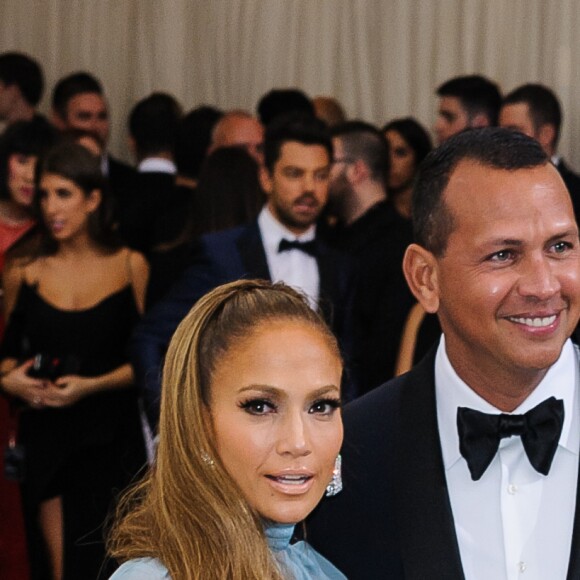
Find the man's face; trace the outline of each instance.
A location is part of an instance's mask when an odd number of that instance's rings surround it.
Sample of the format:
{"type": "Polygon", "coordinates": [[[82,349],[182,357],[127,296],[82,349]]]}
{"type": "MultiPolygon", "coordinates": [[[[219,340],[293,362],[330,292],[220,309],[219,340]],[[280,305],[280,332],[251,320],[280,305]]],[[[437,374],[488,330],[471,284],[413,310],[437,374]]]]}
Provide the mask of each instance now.
{"type": "Polygon", "coordinates": [[[535,128],[531,117],[529,113],[529,109],[527,103],[519,103],[507,104],[502,106],[499,117],[499,123],[500,127],[516,130],[528,136],[536,139],[537,137],[535,128]]]}
{"type": "Polygon", "coordinates": [[[17,89],[16,90],[15,85],[7,85],[2,81],[0,79],[0,119],[4,120],[8,118],[11,112],[15,102],[17,89]]]}
{"type": "Polygon", "coordinates": [[[264,172],[263,186],[268,197],[268,206],[278,221],[298,236],[307,230],[316,221],[328,198],[328,187],[330,160],[328,153],[325,147],[321,145],[307,145],[293,141],[287,141],[281,147],[280,156],[274,166],[272,173],[264,172]]]}
{"type": "Polygon", "coordinates": [[[435,259],[435,274],[439,305],[438,313],[446,339],[447,350],[453,366],[466,382],[474,377],[509,377],[533,381],[542,377],[546,369],[558,359],[563,344],[575,328],[580,314],[580,254],[578,246],[578,232],[568,192],[552,164],[534,168],[511,171],[494,169],[464,159],[454,170],[444,194],[444,200],[455,221],[455,228],[449,237],[444,255],[435,259]]]}
{"type": "Polygon", "coordinates": [[[103,96],[96,93],[82,93],[76,95],[69,100],[66,110],[66,118],[64,122],[66,128],[86,130],[95,134],[100,140],[103,147],[108,142],[109,132],[109,119],[107,105],[103,96]]]}
{"type": "Polygon", "coordinates": [[[440,144],[452,136],[462,131],[470,126],[470,120],[467,112],[462,105],[459,98],[450,96],[440,97],[436,124],[435,129],[437,143],[440,144]]]}
{"type": "Polygon", "coordinates": [[[348,169],[352,160],[346,157],[341,139],[337,137],[333,137],[333,146],[334,156],[329,178],[329,203],[339,203],[347,197],[352,190],[350,182],[347,175],[348,169]]]}

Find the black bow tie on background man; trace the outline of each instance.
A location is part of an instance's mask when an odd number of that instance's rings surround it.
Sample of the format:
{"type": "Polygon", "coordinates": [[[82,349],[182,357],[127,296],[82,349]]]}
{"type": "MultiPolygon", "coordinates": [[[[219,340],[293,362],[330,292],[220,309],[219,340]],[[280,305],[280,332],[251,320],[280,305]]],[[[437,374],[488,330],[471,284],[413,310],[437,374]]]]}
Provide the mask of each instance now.
{"type": "Polygon", "coordinates": [[[501,439],[513,436],[521,436],[523,446],[530,462],[536,471],[544,475],[548,475],[559,441],[564,421],[564,405],[562,400],[551,397],[522,415],[496,414],[488,414],[460,406],[457,412],[457,422],[461,455],[466,459],[473,481],[479,480],[495,456],[501,439]]]}
{"type": "Polygon", "coordinates": [[[316,252],[316,241],[314,240],[307,241],[289,240],[283,238],[280,242],[278,252],[279,253],[293,249],[298,249],[315,258],[316,252]]]}

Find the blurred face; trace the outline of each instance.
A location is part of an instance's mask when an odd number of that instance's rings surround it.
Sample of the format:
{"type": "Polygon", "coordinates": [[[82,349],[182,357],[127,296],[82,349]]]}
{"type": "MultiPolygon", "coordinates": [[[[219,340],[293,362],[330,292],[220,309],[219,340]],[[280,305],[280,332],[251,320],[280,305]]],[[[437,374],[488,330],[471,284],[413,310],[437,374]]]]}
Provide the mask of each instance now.
{"type": "Polygon", "coordinates": [[[331,479],[335,461],[342,442],[343,431],[339,403],[340,397],[341,363],[320,331],[301,321],[281,320],[264,323],[230,349],[217,365],[210,384],[211,401],[210,411],[219,456],[225,468],[239,486],[247,501],[264,519],[280,523],[296,523],[304,519],[318,503],[331,479]]]}
{"type": "Polygon", "coordinates": [[[225,147],[235,146],[244,148],[256,161],[261,167],[264,161],[263,154],[264,129],[260,122],[255,119],[251,118],[238,117],[225,121],[220,134],[220,142],[215,144],[216,146],[225,147]]]}
{"type": "Polygon", "coordinates": [[[459,98],[450,96],[440,97],[436,124],[435,129],[437,143],[440,144],[452,136],[462,131],[470,126],[470,120],[467,112],[463,107],[459,98]]]}
{"type": "Polygon", "coordinates": [[[92,132],[98,137],[103,145],[107,143],[109,135],[109,119],[107,105],[103,96],[96,93],[81,93],[73,97],[67,104],[67,117],[65,121],[66,128],[76,129],[80,129],[92,132]]]}
{"type": "Polygon", "coordinates": [[[351,186],[347,175],[349,166],[352,160],[346,157],[341,139],[336,136],[333,140],[333,145],[334,157],[330,172],[329,183],[329,195],[330,201],[339,201],[347,197],[351,190],[351,186]]]}
{"type": "Polygon", "coordinates": [[[39,193],[41,209],[45,223],[53,238],[59,241],[65,241],[72,240],[86,234],[88,230],[88,219],[90,214],[95,211],[100,203],[100,193],[97,189],[87,196],[80,187],[70,180],[56,174],[47,173],[41,177],[39,193]]]}
{"type": "Polygon", "coordinates": [[[502,127],[518,131],[532,138],[536,138],[536,133],[533,122],[529,113],[529,109],[527,103],[517,103],[504,105],[501,109],[499,117],[499,125],[502,127]]]}
{"type": "Polygon", "coordinates": [[[34,195],[34,172],[37,160],[37,157],[33,155],[25,155],[16,153],[9,156],[8,161],[8,189],[11,199],[19,205],[29,207],[32,203],[34,195]]]}
{"type": "Polygon", "coordinates": [[[439,314],[451,362],[465,380],[475,372],[484,377],[510,376],[518,380],[538,381],[559,356],[564,342],[576,327],[580,311],[580,254],[578,246],[578,232],[569,195],[556,169],[550,164],[540,167],[510,171],[495,169],[464,160],[454,169],[443,197],[456,223],[443,256],[436,259],[436,284],[439,302],[439,314]]]}
{"type": "Polygon", "coordinates": [[[268,198],[268,206],[277,220],[294,233],[298,235],[304,232],[315,223],[327,200],[328,196],[330,161],[328,153],[323,145],[305,145],[298,142],[290,141],[284,143],[281,147],[280,156],[274,166],[272,173],[265,171],[263,177],[263,186],[268,198]]]}
{"type": "Polygon", "coordinates": [[[412,186],[416,165],[415,154],[413,150],[403,137],[396,130],[389,130],[384,134],[389,144],[390,165],[389,180],[388,185],[389,189],[396,192],[408,188],[412,186]]]}

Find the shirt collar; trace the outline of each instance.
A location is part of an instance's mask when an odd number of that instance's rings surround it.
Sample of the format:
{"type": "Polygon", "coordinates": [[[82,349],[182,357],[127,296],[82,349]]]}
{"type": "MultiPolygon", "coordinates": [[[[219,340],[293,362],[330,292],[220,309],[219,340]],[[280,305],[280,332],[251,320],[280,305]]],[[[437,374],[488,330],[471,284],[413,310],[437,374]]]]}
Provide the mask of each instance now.
{"type": "Polygon", "coordinates": [[[309,241],[315,239],[316,231],[315,225],[313,225],[305,232],[297,236],[289,230],[275,218],[266,204],[262,209],[258,217],[258,223],[264,245],[266,249],[274,253],[278,252],[280,241],[284,238],[290,240],[309,241]]]}
{"type": "MultiPolygon", "coordinates": [[[[444,466],[447,471],[461,458],[457,428],[457,408],[461,406],[492,414],[498,414],[502,412],[475,393],[457,374],[451,364],[446,352],[444,335],[443,334],[436,354],[435,369],[436,400],[438,423],[444,466]]],[[[551,396],[564,400],[564,422],[559,445],[578,456],[580,441],[580,423],[578,419],[577,391],[578,377],[578,354],[570,339],[564,345],[559,358],[550,368],[540,383],[513,413],[521,415],[551,396]]]]}
{"type": "Polygon", "coordinates": [[[163,158],[152,157],[144,159],[140,162],[136,170],[141,173],[155,172],[172,174],[173,175],[177,173],[177,169],[174,163],[170,160],[163,158]]]}

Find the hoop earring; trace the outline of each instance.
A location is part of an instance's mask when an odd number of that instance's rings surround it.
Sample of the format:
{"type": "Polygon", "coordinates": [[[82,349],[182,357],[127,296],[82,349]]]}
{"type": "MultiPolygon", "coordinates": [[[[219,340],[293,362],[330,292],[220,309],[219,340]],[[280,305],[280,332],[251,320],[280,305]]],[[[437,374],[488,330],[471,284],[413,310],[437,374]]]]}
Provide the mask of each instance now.
{"type": "Polygon", "coordinates": [[[326,489],[326,496],[331,497],[336,495],[343,490],[343,486],[341,470],[341,463],[342,465],[341,455],[339,454],[336,459],[334,468],[332,478],[326,489]]]}

